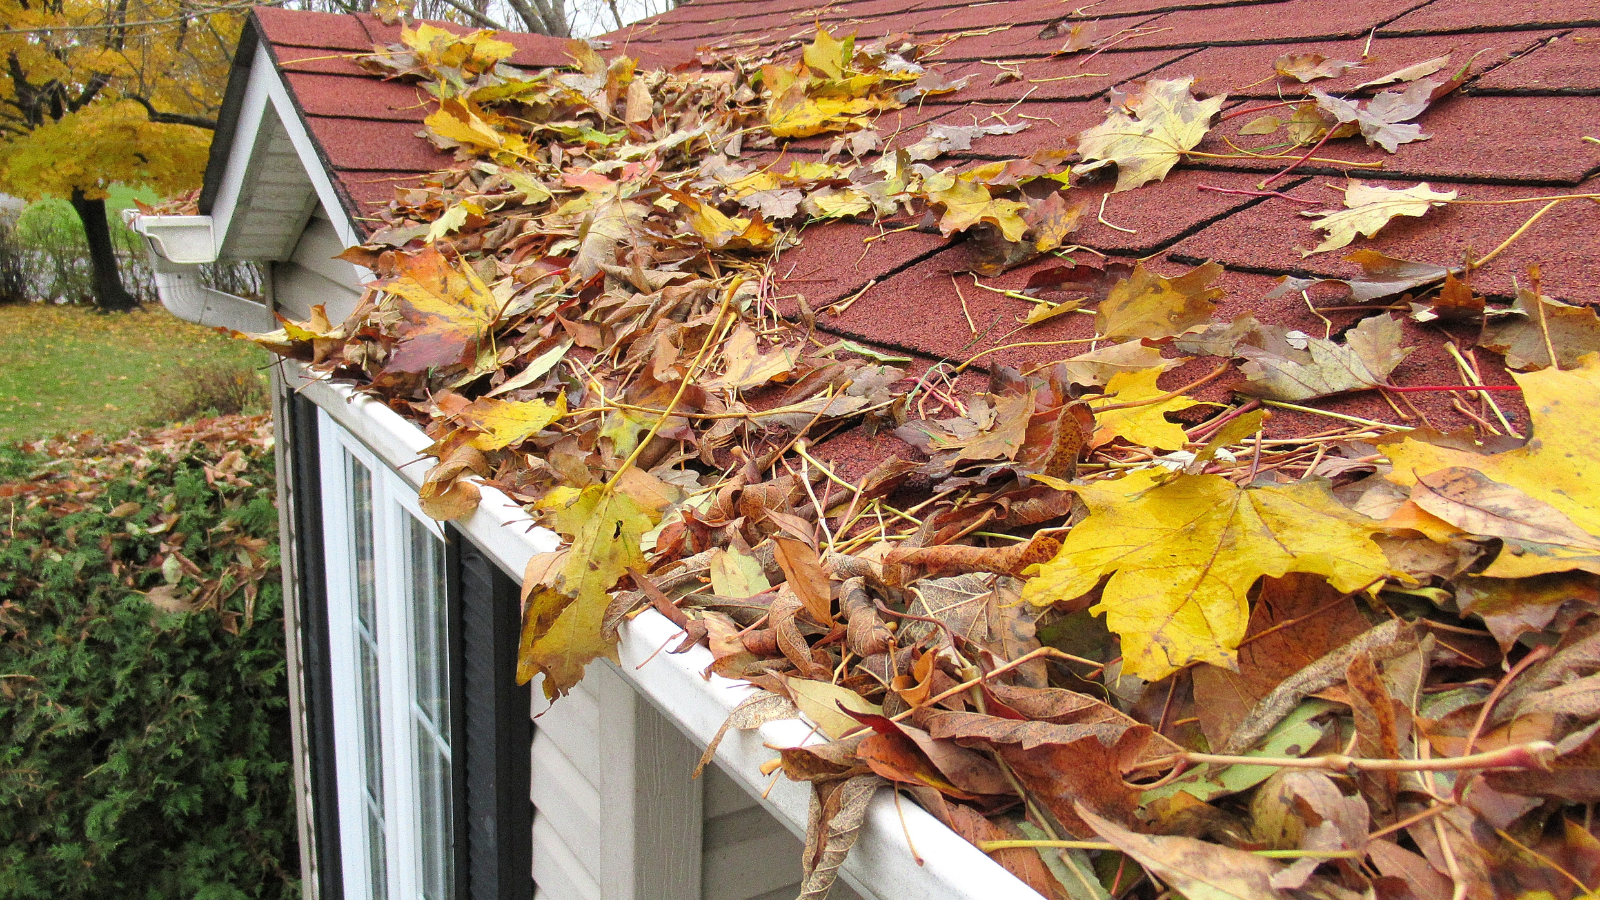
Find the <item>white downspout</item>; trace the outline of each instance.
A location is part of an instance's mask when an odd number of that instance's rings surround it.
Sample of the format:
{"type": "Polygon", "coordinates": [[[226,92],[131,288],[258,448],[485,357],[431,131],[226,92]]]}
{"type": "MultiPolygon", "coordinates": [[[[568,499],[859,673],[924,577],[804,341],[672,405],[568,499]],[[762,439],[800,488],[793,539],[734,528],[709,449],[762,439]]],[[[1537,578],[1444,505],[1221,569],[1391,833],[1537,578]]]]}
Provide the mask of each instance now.
{"type": "Polygon", "coordinates": [[[248,332],[265,332],[276,328],[275,319],[268,305],[206,287],[201,281],[199,266],[217,260],[210,216],[150,216],[129,208],[122,214],[129,229],[145,238],[157,291],[164,307],[180,318],[206,326],[220,326],[248,332]]]}

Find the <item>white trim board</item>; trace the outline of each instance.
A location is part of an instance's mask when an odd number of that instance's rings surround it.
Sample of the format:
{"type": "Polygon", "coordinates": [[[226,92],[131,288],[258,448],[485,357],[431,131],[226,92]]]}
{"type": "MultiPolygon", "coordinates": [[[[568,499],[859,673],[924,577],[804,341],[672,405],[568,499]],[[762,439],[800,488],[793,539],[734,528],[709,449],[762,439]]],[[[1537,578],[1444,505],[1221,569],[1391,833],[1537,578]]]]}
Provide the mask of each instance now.
{"type": "MultiPolygon", "coordinates": [[[[276,115],[295,150],[319,201],[344,246],[350,247],[360,243],[359,234],[342,205],[339,195],[264,41],[258,43],[250,65],[249,78],[241,103],[228,158],[212,209],[214,242],[219,253],[226,241],[241,201],[249,202],[247,193],[256,144],[266,115],[270,112],[276,115]]],[[[372,280],[373,274],[358,267],[357,272],[362,283],[372,280]]],[[[293,224],[297,233],[306,224],[302,221],[293,224]]]]}
{"type": "MultiPolygon", "coordinates": [[[[906,801],[897,806],[888,792],[881,792],[873,801],[856,845],[842,869],[843,877],[868,900],[1040,900],[1037,893],[922,809],[906,801]],[[922,859],[920,866],[907,845],[908,833],[922,859]]],[[[743,682],[701,674],[713,663],[709,650],[698,646],[681,655],[656,651],[680,631],[656,611],[649,609],[621,628],[620,665],[611,668],[700,748],[707,745],[734,706],[756,689],[743,682]]],[[[420,486],[427,469],[418,451],[432,443],[418,428],[381,403],[341,385],[307,378],[305,368],[296,363],[284,363],[287,384],[300,391],[414,486],[420,486]]],[[[764,745],[791,746],[823,740],[802,720],[784,720],[747,732],[729,732],[715,754],[725,771],[795,834],[803,836],[809,809],[809,786],[779,778],[767,792],[770,777],[761,774],[761,766],[777,756],[764,745]]],[[[472,515],[454,523],[508,573],[520,574],[533,554],[557,548],[559,537],[534,523],[527,513],[497,490],[484,486],[480,506],[472,515]]]]}

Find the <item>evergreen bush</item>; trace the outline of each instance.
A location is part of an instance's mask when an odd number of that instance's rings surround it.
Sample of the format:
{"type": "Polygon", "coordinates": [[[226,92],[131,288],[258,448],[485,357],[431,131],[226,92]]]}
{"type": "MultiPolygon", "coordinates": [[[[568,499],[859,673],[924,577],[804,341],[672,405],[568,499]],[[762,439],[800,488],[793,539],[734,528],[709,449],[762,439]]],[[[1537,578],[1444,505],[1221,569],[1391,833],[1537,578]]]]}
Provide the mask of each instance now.
{"type": "Polygon", "coordinates": [[[0,509],[0,898],[155,900],[299,897],[270,432],[263,417],[230,417],[102,442],[85,436],[0,451],[0,509]]]}

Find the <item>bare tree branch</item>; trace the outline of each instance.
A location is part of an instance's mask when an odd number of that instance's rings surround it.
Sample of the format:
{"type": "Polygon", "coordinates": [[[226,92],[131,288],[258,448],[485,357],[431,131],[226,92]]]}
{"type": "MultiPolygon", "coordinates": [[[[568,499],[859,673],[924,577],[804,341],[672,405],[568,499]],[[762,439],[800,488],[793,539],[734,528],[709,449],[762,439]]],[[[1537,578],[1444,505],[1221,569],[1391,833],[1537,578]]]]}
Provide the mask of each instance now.
{"type": "Polygon", "coordinates": [[[182,124],[209,130],[215,130],[217,124],[215,120],[206,118],[202,116],[177,113],[159,112],[146,98],[138,96],[128,97],[137,102],[145,108],[149,119],[152,123],[169,124],[182,124]]]}

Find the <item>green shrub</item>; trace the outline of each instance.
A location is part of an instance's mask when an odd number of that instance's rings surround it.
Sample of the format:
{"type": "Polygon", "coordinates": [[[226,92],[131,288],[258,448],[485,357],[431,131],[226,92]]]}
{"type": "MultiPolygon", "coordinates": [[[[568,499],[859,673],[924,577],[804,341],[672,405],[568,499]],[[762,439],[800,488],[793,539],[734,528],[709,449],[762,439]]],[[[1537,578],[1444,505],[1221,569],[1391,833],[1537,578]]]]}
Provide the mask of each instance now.
{"type": "Polygon", "coordinates": [[[0,305],[24,302],[27,298],[25,261],[25,252],[17,233],[14,220],[5,210],[0,209],[0,305]]]}
{"type": "Polygon", "coordinates": [[[82,435],[0,453],[0,519],[0,898],[159,900],[299,897],[271,452],[264,417],[232,417],[104,441],[82,435]]]}
{"type": "Polygon", "coordinates": [[[266,408],[268,396],[268,378],[247,360],[218,360],[189,365],[182,365],[177,376],[170,378],[162,388],[163,394],[152,413],[149,424],[156,425],[185,421],[196,417],[258,413],[266,408]]]}
{"type": "MultiPolygon", "coordinates": [[[[63,198],[48,198],[29,203],[16,219],[13,236],[22,295],[34,302],[93,304],[93,277],[85,234],[75,209],[63,198]]],[[[108,223],[124,287],[142,303],[155,303],[159,300],[143,240],[124,225],[119,211],[132,206],[136,200],[155,203],[157,196],[148,190],[134,190],[115,185],[107,202],[108,223]]],[[[260,264],[248,262],[224,262],[201,266],[201,283],[226,293],[258,299],[263,296],[264,270],[260,264]]],[[[6,302],[4,247],[0,243],[0,302],[6,302]]]]}

